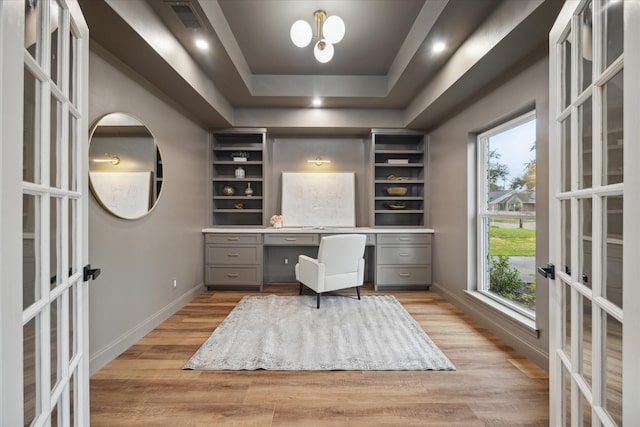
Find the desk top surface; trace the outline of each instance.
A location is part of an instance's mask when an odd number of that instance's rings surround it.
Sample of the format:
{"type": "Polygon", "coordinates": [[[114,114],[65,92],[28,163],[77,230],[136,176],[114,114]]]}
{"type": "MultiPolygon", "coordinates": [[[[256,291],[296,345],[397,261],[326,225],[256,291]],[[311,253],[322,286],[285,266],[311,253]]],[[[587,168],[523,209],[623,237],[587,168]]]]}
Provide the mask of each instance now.
{"type": "Polygon", "coordinates": [[[381,228],[359,227],[285,227],[281,228],[267,227],[212,227],[212,228],[203,228],[202,233],[249,233],[276,234],[307,233],[319,234],[326,233],[338,234],[359,233],[386,234],[401,234],[405,233],[422,234],[433,234],[435,231],[429,228],[411,228],[407,227],[381,228]]]}

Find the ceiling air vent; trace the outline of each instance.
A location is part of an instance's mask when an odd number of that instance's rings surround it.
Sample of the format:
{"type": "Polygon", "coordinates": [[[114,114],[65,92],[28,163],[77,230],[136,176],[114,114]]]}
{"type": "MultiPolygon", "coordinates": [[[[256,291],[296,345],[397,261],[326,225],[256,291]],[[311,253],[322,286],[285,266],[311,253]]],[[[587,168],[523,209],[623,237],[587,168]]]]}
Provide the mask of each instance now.
{"type": "Polygon", "coordinates": [[[198,29],[202,28],[200,20],[196,14],[192,7],[189,3],[177,3],[175,4],[171,4],[171,7],[178,18],[183,24],[186,28],[193,29],[198,29]]]}

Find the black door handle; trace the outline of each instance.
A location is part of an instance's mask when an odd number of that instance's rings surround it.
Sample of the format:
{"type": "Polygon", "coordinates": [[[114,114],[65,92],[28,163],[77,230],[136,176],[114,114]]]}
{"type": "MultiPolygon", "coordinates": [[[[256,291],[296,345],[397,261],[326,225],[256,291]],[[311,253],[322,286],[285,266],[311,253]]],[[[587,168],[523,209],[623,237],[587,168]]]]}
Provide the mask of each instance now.
{"type": "Polygon", "coordinates": [[[554,264],[548,263],[546,267],[537,267],[537,272],[543,276],[544,277],[553,280],[555,279],[555,266],[554,264]]]}
{"type": "Polygon", "coordinates": [[[83,269],[83,281],[87,282],[91,279],[94,280],[98,278],[101,272],[101,269],[99,268],[92,269],[90,264],[87,264],[83,269]]]}

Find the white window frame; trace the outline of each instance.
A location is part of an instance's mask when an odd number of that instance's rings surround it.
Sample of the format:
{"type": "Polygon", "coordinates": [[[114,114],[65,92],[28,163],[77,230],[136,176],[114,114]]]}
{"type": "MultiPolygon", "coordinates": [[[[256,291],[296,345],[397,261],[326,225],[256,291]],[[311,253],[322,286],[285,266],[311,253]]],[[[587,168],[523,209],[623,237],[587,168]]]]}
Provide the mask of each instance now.
{"type": "Polygon", "coordinates": [[[507,308],[511,312],[517,313],[531,320],[535,320],[536,314],[529,311],[512,302],[489,291],[490,284],[489,275],[489,233],[488,226],[490,218],[536,218],[534,216],[523,213],[501,213],[491,212],[488,208],[488,195],[487,191],[489,187],[488,176],[489,146],[488,141],[492,137],[530,121],[536,119],[536,110],[534,109],[509,121],[485,131],[477,136],[477,146],[478,150],[477,161],[477,257],[477,278],[476,291],[507,308]]]}

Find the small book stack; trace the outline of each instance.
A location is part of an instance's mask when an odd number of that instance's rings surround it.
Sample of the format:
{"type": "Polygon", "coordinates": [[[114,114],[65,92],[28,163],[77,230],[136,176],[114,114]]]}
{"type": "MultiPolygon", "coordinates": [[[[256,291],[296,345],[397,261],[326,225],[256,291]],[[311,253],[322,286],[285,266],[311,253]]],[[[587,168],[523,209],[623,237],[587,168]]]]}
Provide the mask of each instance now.
{"type": "Polygon", "coordinates": [[[390,164],[396,164],[394,165],[403,164],[407,164],[409,163],[409,159],[404,159],[400,158],[398,159],[387,159],[387,163],[390,164]]]}

